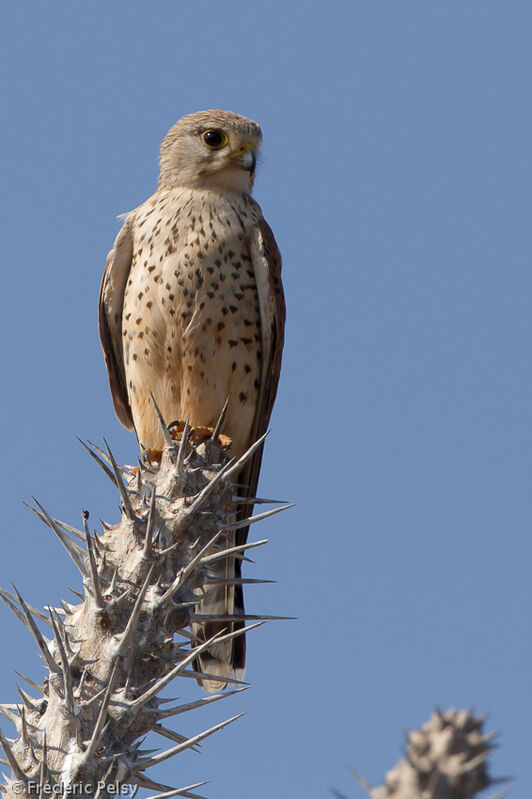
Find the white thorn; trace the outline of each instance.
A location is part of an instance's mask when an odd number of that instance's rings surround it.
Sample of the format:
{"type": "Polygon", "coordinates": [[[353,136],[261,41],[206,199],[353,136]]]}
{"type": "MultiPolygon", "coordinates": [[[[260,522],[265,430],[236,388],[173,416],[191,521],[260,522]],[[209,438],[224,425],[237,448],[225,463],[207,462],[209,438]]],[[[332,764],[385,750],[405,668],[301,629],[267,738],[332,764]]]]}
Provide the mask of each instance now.
{"type": "Polygon", "coordinates": [[[58,526],[53,519],[39,502],[33,496],[33,499],[41,512],[43,520],[57,536],[65,548],[83,577],[87,577],[88,573],[83,559],[84,554],[80,547],[71,540],[58,526]]]}
{"type": "Polygon", "coordinates": [[[46,643],[24,601],[15,586],[14,586],[18,599],[20,605],[26,617],[32,633],[33,634],[44,657],[51,672],[56,673],[60,673],[60,669],[54,660],[46,643]]]}
{"type": "Polygon", "coordinates": [[[133,521],[136,517],[135,513],[133,509],[127,488],[124,482],[117,463],[111,451],[107,442],[104,437],[104,442],[111,462],[116,480],[116,484],[119,490],[121,496],[123,508],[127,518],[133,521]]]}
{"type": "Polygon", "coordinates": [[[137,770],[144,770],[160,763],[190,747],[231,723],[242,717],[246,713],[240,713],[220,723],[197,735],[190,738],[185,742],[160,753],[159,754],[141,761],[138,765],[137,770]]]}
{"type": "Polygon", "coordinates": [[[174,796],[183,796],[187,793],[193,789],[200,787],[208,783],[208,781],[203,781],[201,782],[184,787],[167,791],[163,793],[156,794],[149,797],[146,799],[169,799],[174,796]]]}
{"type": "Polygon", "coordinates": [[[236,522],[223,525],[223,530],[235,530],[243,528],[281,512],[296,506],[292,503],[277,508],[271,509],[262,513],[240,520],[236,522]]]}
{"type": "Polygon", "coordinates": [[[178,453],[176,461],[176,469],[178,475],[182,474],[183,470],[184,463],[186,450],[186,446],[188,441],[190,430],[189,418],[187,417],[185,421],[184,428],[182,433],[182,437],[179,446],[178,453]]]}
{"type": "Polygon", "coordinates": [[[150,396],[159,422],[163,437],[165,448],[174,448],[175,444],[171,437],[161,412],[152,392],[150,392],[150,396]]]}
{"type": "Polygon", "coordinates": [[[202,560],[202,564],[204,565],[229,556],[242,553],[247,549],[258,547],[268,543],[268,539],[264,539],[256,542],[252,542],[225,549],[206,556],[202,560]]]}
{"type": "Polygon", "coordinates": [[[153,487],[149,512],[146,528],[145,541],[142,556],[143,560],[152,560],[152,551],[153,531],[155,522],[156,506],[156,492],[155,487],[153,487]]]}
{"type": "Polygon", "coordinates": [[[121,636],[117,651],[118,655],[124,656],[129,644],[129,638],[136,627],[146,593],[149,586],[154,567],[154,563],[150,567],[144,582],[140,590],[127,624],[121,636]]]}
{"type": "Polygon", "coordinates": [[[87,763],[91,760],[98,745],[104,730],[106,716],[112,693],[116,671],[118,663],[118,657],[115,657],[112,669],[99,712],[97,720],[90,741],[84,754],[84,762],[87,763]]]}

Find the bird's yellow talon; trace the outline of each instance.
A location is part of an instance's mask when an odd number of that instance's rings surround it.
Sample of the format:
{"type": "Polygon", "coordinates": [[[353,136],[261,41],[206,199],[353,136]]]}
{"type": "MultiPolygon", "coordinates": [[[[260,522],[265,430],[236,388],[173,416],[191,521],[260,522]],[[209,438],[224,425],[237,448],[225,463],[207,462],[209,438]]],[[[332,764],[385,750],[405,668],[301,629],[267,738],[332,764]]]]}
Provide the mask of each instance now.
{"type": "MultiPolygon", "coordinates": [[[[199,425],[190,427],[189,440],[197,442],[211,439],[213,437],[214,429],[213,427],[199,425]]],[[[170,436],[176,441],[180,443],[185,426],[185,423],[181,421],[175,421],[170,427],[170,436]]],[[[218,442],[222,448],[226,449],[231,445],[232,440],[229,436],[219,433],[218,436],[218,442]]]]}

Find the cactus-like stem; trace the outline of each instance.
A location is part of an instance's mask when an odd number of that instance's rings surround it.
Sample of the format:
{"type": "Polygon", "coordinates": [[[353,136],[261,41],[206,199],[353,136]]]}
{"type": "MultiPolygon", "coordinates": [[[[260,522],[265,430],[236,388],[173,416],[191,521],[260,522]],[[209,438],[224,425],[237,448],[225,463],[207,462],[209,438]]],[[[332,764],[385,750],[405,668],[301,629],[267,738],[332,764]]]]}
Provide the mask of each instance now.
{"type": "MultiPolygon", "coordinates": [[[[419,729],[407,732],[405,758],[399,761],[392,770],[388,772],[383,786],[373,787],[355,771],[351,770],[353,775],[366,791],[370,799],[473,799],[486,789],[507,781],[507,778],[493,779],[488,775],[487,760],[494,747],[493,740],[497,733],[484,734],[483,729],[485,718],[476,716],[469,710],[456,710],[452,708],[444,712],[438,710],[419,729]]],[[[336,799],[346,798],[335,790],[336,799]]],[[[499,794],[489,799],[500,799],[505,794],[499,794]]]]}
{"type": "MultiPolygon", "coordinates": [[[[163,726],[160,721],[235,694],[243,685],[236,680],[227,680],[236,689],[163,710],[159,692],[178,676],[208,679],[210,675],[195,671],[201,651],[245,632],[241,629],[231,632],[232,616],[215,618],[229,625],[206,642],[198,642],[189,630],[191,622],[203,620],[195,611],[199,596],[213,583],[210,564],[228,554],[242,557],[246,546],[224,549],[225,531],[234,528],[235,503],[233,478],[236,465],[213,440],[193,445],[185,434],[179,446],[167,435],[160,465],[140,464],[137,471],[119,466],[106,443],[106,451],[83,444],[118,489],[121,501],[121,521],[115,525],[103,524],[104,533],[90,535],[87,512],[83,513],[83,532],[54,518],[36,501],[34,511],[58,537],[81,574],[84,590],[77,605],[65,602],[44,612],[27,604],[17,590],[0,592],[0,597],[35,637],[48,672],[42,685],[25,678],[40,697],[34,698],[19,688],[23,705],[0,705],[0,713],[16,726],[18,737],[12,741],[0,736],[10,774],[1,789],[5,796],[41,796],[50,790],[103,799],[116,793],[116,786],[137,785],[161,791],[163,795],[195,797],[199,783],[179,789],[155,783],[145,771],[189,748],[239,717],[235,716],[189,738],[163,726]],[[163,752],[141,751],[139,741],[152,729],[173,743],[163,752]],[[44,637],[36,622],[43,622],[51,626],[52,638],[44,637]]],[[[270,511],[246,520],[245,525],[268,517],[270,511]]]]}

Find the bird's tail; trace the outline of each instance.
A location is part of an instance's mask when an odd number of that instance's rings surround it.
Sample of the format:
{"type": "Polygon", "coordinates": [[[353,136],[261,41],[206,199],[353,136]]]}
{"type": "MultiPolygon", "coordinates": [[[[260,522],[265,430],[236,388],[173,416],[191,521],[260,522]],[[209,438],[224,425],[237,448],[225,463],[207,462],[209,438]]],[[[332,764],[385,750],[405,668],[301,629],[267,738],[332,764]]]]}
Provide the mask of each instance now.
{"type": "MultiPolygon", "coordinates": [[[[199,639],[198,643],[203,643],[219,633],[231,633],[244,627],[245,622],[233,618],[244,615],[244,606],[242,586],[233,582],[241,576],[241,561],[232,557],[211,563],[206,585],[197,590],[201,597],[195,608],[196,614],[220,618],[214,618],[204,621],[196,621],[191,626],[191,632],[199,639]]],[[[246,650],[245,635],[241,634],[218,644],[214,644],[196,657],[195,670],[210,676],[198,678],[198,682],[207,692],[218,692],[226,687],[228,679],[242,680],[245,673],[246,650]]],[[[224,541],[222,548],[234,546],[234,533],[224,541]]]]}

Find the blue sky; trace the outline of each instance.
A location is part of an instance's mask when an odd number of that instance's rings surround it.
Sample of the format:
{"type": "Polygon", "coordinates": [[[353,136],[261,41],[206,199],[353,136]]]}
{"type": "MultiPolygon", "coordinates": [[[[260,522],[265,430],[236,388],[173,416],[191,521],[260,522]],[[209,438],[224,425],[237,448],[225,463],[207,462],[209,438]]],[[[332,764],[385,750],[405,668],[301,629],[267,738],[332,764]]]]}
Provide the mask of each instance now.
{"type": "MultiPolygon", "coordinates": [[[[247,574],[279,581],[246,591],[249,612],[295,615],[299,621],[273,623],[250,635],[248,677],[254,686],[244,694],[182,720],[181,732],[193,733],[243,709],[247,716],[204,744],[202,755],[186,754],[160,768],[159,779],[181,785],[209,778],[209,797],[325,796],[333,785],[355,798],[364,794],[344,769],[350,763],[376,785],[401,754],[402,729],[423,723],[436,704],[490,711],[489,728],[501,730],[501,748],[492,758],[494,775],[512,775],[511,797],[526,797],[530,783],[530,693],[531,241],[530,228],[532,115],[530,103],[532,9],[526,1],[288,2],[105,2],[5,3],[2,10],[3,297],[2,485],[3,544],[0,584],[17,586],[34,605],[57,601],[80,583],[56,542],[21,503],[34,495],[56,516],[76,524],[82,507],[111,522],[117,518],[117,498],[74,438],[107,438],[122,461],[136,458],[136,443],[114,417],[97,335],[96,299],[105,258],[118,229],[117,215],[138,205],[155,189],[158,142],[178,117],[196,110],[220,106],[246,114],[263,125],[264,146],[255,192],[282,250],[289,316],[283,373],[262,473],[262,494],[298,502],[296,508],[257,527],[256,536],[271,538],[247,574]]],[[[42,670],[32,641],[13,616],[0,610],[4,644],[0,675],[3,701],[16,701],[14,668],[38,679],[42,670]]],[[[194,687],[177,685],[172,694],[198,695],[194,687]]]]}

